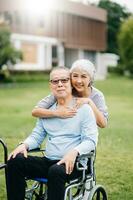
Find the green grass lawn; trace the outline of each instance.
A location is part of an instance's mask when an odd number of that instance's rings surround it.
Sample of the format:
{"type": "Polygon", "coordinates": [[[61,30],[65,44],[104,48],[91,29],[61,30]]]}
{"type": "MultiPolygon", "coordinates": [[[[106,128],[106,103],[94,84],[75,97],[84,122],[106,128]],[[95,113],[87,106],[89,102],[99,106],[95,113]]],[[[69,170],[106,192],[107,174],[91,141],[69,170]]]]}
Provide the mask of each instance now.
{"type": "MultiPolygon", "coordinates": [[[[133,116],[133,80],[125,78],[117,77],[111,77],[104,81],[97,81],[96,86],[104,92],[108,106],[110,115],[108,126],[106,129],[99,129],[100,133],[99,142],[97,150],[96,171],[97,179],[97,183],[104,185],[107,189],[108,195],[109,200],[133,200],[133,131],[133,122],[132,124],[133,116]]],[[[23,140],[31,131],[34,126],[35,122],[35,118],[31,117],[31,111],[35,104],[39,100],[49,93],[47,78],[45,81],[41,81],[17,83],[8,84],[0,86],[0,136],[6,143],[10,152],[17,145],[19,141],[23,140]]],[[[3,171],[0,171],[0,200],[6,200],[5,193],[4,178],[3,171]]],[[[0,158],[2,161],[2,149],[0,146],[0,158]]]]}

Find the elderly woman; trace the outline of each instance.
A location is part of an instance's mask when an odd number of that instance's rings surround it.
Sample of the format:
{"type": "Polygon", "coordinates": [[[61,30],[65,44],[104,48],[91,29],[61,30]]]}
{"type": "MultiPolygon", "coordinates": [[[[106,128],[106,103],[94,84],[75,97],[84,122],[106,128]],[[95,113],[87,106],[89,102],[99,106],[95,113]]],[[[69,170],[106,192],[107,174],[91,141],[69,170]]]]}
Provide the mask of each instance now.
{"type": "Polygon", "coordinates": [[[52,94],[48,96],[41,100],[33,110],[32,113],[33,116],[38,117],[44,118],[47,117],[57,117],[66,118],[73,117],[76,113],[76,109],[77,111],[78,107],[85,103],[90,105],[95,115],[96,121],[98,126],[102,128],[106,127],[108,116],[107,107],[105,101],[103,93],[94,87],[92,86],[93,80],[94,82],[95,68],[94,66],[89,60],[85,59],[81,59],[74,62],[70,70],[71,74],[71,79],[73,95],[76,99],[76,107],[73,108],[67,107],[64,109],[58,109],[55,111],[49,110],[49,106],[50,108],[56,101],[55,97],[52,94]]]}

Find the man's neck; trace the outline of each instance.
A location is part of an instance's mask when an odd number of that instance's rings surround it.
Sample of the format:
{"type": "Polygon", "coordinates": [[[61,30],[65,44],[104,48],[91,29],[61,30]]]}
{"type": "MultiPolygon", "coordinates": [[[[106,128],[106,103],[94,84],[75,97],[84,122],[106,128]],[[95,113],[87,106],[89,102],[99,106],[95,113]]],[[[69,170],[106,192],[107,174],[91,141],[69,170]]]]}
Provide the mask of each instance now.
{"type": "Polygon", "coordinates": [[[58,106],[60,107],[64,106],[62,107],[69,106],[73,98],[72,94],[71,96],[65,98],[61,98],[57,99],[58,106]]]}

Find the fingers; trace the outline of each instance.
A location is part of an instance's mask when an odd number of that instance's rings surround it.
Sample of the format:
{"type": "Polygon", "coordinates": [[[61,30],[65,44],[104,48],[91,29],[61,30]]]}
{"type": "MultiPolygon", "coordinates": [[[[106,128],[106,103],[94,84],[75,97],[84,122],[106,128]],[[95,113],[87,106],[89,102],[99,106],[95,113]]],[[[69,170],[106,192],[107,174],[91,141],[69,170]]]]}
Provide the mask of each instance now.
{"type": "Polygon", "coordinates": [[[12,152],[8,157],[8,160],[10,160],[12,156],[12,152]]]}
{"type": "Polygon", "coordinates": [[[77,113],[77,109],[73,108],[69,108],[65,110],[67,111],[65,112],[73,113],[77,113]]]}
{"type": "Polygon", "coordinates": [[[80,104],[76,103],[75,107],[78,109],[80,106],[80,104]]]}
{"type": "Polygon", "coordinates": [[[76,113],[70,112],[65,116],[68,117],[73,117],[77,114],[76,113]]]}
{"type": "Polygon", "coordinates": [[[63,158],[62,160],[61,160],[56,164],[59,165],[66,163],[65,162],[63,158]]]}
{"type": "Polygon", "coordinates": [[[75,107],[78,109],[83,103],[82,104],[81,100],[77,100],[76,103],[75,107]]]}
{"type": "Polygon", "coordinates": [[[61,160],[56,164],[58,165],[65,164],[66,170],[66,174],[71,174],[73,170],[74,166],[74,162],[72,161],[68,161],[63,159],[61,160]]]}
{"type": "Polygon", "coordinates": [[[9,155],[8,160],[10,160],[12,156],[13,160],[17,155],[18,154],[20,153],[24,155],[24,157],[28,158],[27,157],[27,150],[25,144],[23,144],[19,146],[9,155]]]}
{"type": "Polygon", "coordinates": [[[12,156],[12,158],[15,158],[18,153],[16,152],[14,152],[12,156]]]}
{"type": "Polygon", "coordinates": [[[69,106],[65,107],[66,109],[66,111],[77,112],[77,109],[74,107],[70,107],[69,106]]]}
{"type": "Polygon", "coordinates": [[[15,152],[17,151],[13,152],[8,156],[8,160],[10,160],[12,156],[13,160],[17,155],[18,154],[20,153],[24,155],[25,158],[27,158],[27,151],[21,152],[15,152]]]}
{"type": "Polygon", "coordinates": [[[27,150],[24,150],[24,157],[27,158],[27,150]]]}
{"type": "Polygon", "coordinates": [[[74,164],[71,160],[71,162],[67,162],[66,165],[66,174],[71,174],[73,170],[74,166],[74,164]]]}
{"type": "Polygon", "coordinates": [[[64,113],[63,114],[61,117],[62,118],[70,118],[75,116],[77,112],[68,111],[64,113]]]}
{"type": "Polygon", "coordinates": [[[9,160],[12,158],[10,157],[15,158],[17,154],[16,152],[12,152],[8,157],[8,161],[9,160]]]}
{"type": "Polygon", "coordinates": [[[76,101],[76,107],[77,109],[81,107],[83,104],[87,104],[88,102],[88,98],[77,98],[76,101]]]}
{"type": "Polygon", "coordinates": [[[76,115],[77,111],[77,109],[68,107],[63,108],[65,109],[58,109],[57,112],[58,113],[57,116],[59,116],[61,118],[65,118],[74,117],[72,116],[76,115]]]}
{"type": "Polygon", "coordinates": [[[65,166],[66,166],[66,174],[67,174],[71,173],[69,171],[69,166],[67,162],[65,166]]]}

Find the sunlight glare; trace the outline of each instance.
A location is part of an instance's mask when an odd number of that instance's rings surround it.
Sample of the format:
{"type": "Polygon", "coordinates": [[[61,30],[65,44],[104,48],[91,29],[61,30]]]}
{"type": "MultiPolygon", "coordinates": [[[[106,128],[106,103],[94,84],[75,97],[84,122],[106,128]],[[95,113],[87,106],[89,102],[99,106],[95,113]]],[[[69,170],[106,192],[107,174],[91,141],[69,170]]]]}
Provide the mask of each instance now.
{"type": "Polygon", "coordinates": [[[26,6],[28,11],[33,14],[38,15],[40,14],[40,16],[43,12],[48,13],[49,13],[52,8],[53,8],[54,4],[54,0],[27,0],[26,6]]]}

